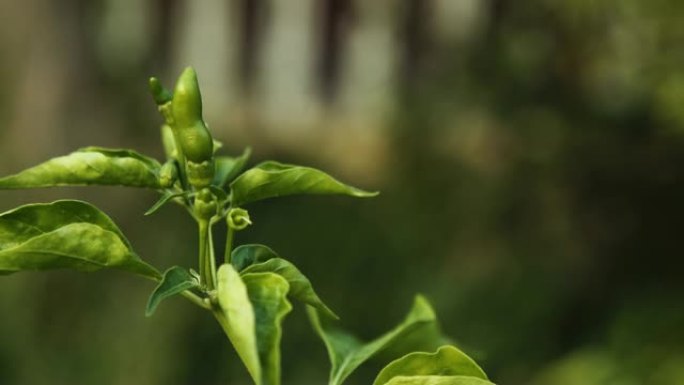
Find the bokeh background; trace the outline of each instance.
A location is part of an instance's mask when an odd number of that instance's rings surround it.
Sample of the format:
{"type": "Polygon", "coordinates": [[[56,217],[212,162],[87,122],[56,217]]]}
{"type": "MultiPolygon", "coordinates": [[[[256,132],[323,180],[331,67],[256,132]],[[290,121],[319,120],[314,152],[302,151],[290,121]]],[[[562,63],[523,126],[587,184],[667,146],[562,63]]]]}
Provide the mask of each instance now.
{"type": "MultiPolygon", "coordinates": [[[[259,203],[249,208],[256,225],[239,234],[236,242],[266,242],[308,274],[321,295],[359,335],[369,339],[401,320],[417,291],[425,294],[438,310],[443,330],[480,361],[497,384],[576,385],[684,384],[684,290],[682,248],[684,176],[684,2],[677,0],[374,0],[208,0],[198,1],[162,0],[4,0],[0,6],[0,173],[7,174],[86,145],[133,148],[161,158],[156,108],[147,93],[146,78],[157,74],[168,85],[186,64],[197,68],[205,99],[205,118],[227,152],[236,154],[249,144],[254,150],[253,162],[269,159],[313,165],[364,188],[382,190],[381,197],[369,201],[334,197],[295,197],[259,203]]],[[[152,319],[142,315],[152,284],[122,273],[21,273],[0,278],[0,385],[121,384],[249,384],[249,380],[214,320],[179,298],[164,303],[152,319]]],[[[113,216],[142,257],[161,267],[195,263],[196,228],[180,209],[170,206],[151,217],[141,215],[155,200],[155,192],[98,187],[2,192],[1,210],[25,203],[71,197],[89,200],[113,216]]],[[[328,360],[299,306],[285,321],[284,384],[323,384],[327,378],[328,360]]],[[[369,384],[382,363],[373,361],[350,379],[350,384],[369,384]]]]}

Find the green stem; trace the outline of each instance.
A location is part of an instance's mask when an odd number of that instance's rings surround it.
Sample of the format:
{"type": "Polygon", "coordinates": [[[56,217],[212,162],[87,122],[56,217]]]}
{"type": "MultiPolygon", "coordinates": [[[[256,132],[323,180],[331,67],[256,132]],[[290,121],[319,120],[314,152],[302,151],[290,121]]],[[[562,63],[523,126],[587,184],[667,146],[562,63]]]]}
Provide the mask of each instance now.
{"type": "Polygon", "coordinates": [[[212,309],[211,306],[200,297],[195,294],[187,290],[182,292],[180,294],[193,303],[205,309],[210,310],[212,309]]]}
{"type": "Polygon", "coordinates": [[[226,264],[230,264],[231,262],[232,249],[233,245],[234,233],[234,229],[229,226],[228,226],[225,249],[224,259],[226,264]]]}
{"type": "Polygon", "coordinates": [[[216,288],[217,280],[217,270],[215,254],[213,241],[213,237],[211,229],[211,223],[210,223],[207,230],[208,244],[209,274],[211,278],[211,289],[216,288]]]}
{"type": "MultiPolygon", "coordinates": [[[[171,128],[173,135],[176,151],[176,159],[178,163],[179,173],[179,178],[181,186],[182,191],[190,191],[190,187],[189,182],[187,177],[186,166],[186,159],[180,144],[180,140],[179,136],[174,128],[172,123],[167,121],[167,125],[171,128]]],[[[183,199],[187,207],[191,207],[191,203],[189,197],[185,196],[184,195],[183,199]]]]}
{"type": "Polygon", "coordinates": [[[214,274],[211,260],[213,253],[210,252],[211,248],[210,230],[209,221],[200,218],[198,222],[199,226],[199,260],[200,282],[210,290],[214,290],[214,274]]]}

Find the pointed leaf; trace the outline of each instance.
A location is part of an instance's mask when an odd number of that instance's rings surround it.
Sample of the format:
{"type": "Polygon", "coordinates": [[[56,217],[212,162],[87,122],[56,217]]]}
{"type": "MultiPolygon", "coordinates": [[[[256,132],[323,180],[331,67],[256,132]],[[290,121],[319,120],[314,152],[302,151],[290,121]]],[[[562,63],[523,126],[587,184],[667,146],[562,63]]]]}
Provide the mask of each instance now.
{"type": "Polygon", "coordinates": [[[85,202],[72,200],[62,200],[47,204],[34,204],[22,206],[13,210],[0,214],[0,272],[9,273],[24,270],[41,270],[67,268],[83,271],[93,271],[107,267],[116,268],[154,278],[160,277],[159,272],[139,258],[133,251],[129,243],[110,218],[93,206],[85,202]]]}
{"type": "Polygon", "coordinates": [[[213,153],[215,154],[224,146],[222,142],[214,138],[213,141],[213,153]]]}
{"type": "Polygon", "coordinates": [[[217,292],[220,311],[215,312],[216,317],[230,340],[254,381],[258,385],[262,385],[262,371],[260,363],[256,335],[256,323],[254,309],[248,295],[246,286],[239,274],[230,264],[224,264],[217,271],[217,292]]]}
{"type": "Polygon", "coordinates": [[[399,376],[426,376],[430,375],[449,376],[470,376],[482,379],[487,381],[487,377],[483,370],[473,360],[460,350],[452,346],[447,345],[440,348],[435,353],[419,352],[414,352],[404,356],[392,362],[382,369],[372,385],[382,385],[388,382],[393,378],[399,376]]]}
{"type": "Polygon", "coordinates": [[[339,319],[339,317],[327,307],[315,292],[309,279],[290,262],[281,258],[273,258],[264,262],[251,265],[242,271],[242,274],[261,272],[272,272],[277,274],[286,279],[290,286],[289,294],[298,300],[314,307],[320,311],[326,316],[333,319],[339,319]]]}
{"type": "Polygon", "coordinates": [[[476,377],[466,376],[398,376],[382,385],[494,385],[493,383],[476,377]]]}
{"type": "Polygon", "coordinates": [[[130,150],[112,149],[93,147],[88,147],[76,151],[68,155],[54,158],[43,163],[10,176],[0,178],[0,188],[9,189],[32,188],[74,185],[118,185],[136,187],[159,188],[158,172],[161,166],[156,160],[142,155],[130,150]]]}
{"type": "Polygon", "coordinates": [[[153,214],[157,211],[167,203],[173,199],[179,197],[186,196],[189,194],[186,192],[174,192],[166,190],[160,198],[156,201],[154,205],[149,208],[144,214],[146,216],[153,214]]]}
{"type": "Polygon", "coordinates": [[[246,245],[242,245],[234,249],[231,254],[231,263],[237,271],[242,271],[249,266],[258,263],[264,262],[273,258],[278,258],[277,253],[267,246],[259,244],[248,244],[246,245]]]}
{"type": "Polygon", "coordinates": [[[174,266],[164,272],[162,279],[149,298],[146,309],[146,316],[151,316],[162,301],[167,298],[187,290],[199,287],[199,281],[184,268],[178,266],[174,266]]]}
{"type": "Polygon", "coordinates": [[[368,192],[342,183],[322,171],[307,167],[284,164],[272,161],[266,161],[238,176],[231,184],[233,205],[238,206],[251,202],[274,197],[298,194],[340,194],[358,197],[371,197],[377,195],[377,192],[368,192]]]}
{"type": "Polygon", "coordinates": [[[280,385],[280,344],[282,332],[281,325],[284,318],[293,308],[286,298],[290,286],[283,277],[273,273],[250,273],[242,277],[247,289],[248,295],[254,309],[256,321],[256,337],[262,371],[262,385],[280,385]]]}
{"type": "Polygon", "coordinates": [[[217,156],[215,159],[216,169],[214,177],[213,185],[223,188],[229,184],[243,169],[247,162],[251,154],[251,148],[247,147],[239,157],[217,156]]]}
{"type": "Polygon", "coordinates": [[[417,329],[436,322],[436,318],[433,310],[425,298],[417,295],[411,310],[403,322],[382,336],[368,343],[364,343],[352,335],[335,326],[332,321],[320,318],[316,310],[309,306],[308,313],[313,326],[325,344],[332,364],[329,381],[329,385],[340,385],[360,365],[395,342],[417,329]]]}

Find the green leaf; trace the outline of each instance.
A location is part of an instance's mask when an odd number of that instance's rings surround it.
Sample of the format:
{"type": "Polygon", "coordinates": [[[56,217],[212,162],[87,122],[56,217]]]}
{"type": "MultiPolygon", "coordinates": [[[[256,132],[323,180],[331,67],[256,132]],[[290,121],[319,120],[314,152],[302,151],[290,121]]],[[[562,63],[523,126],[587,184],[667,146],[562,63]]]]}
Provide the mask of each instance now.
{"type": "Polygon", "coordinates": [[[447,345],[439,348],[436,352],[432,353],[422,352],[414,352],[406,355],[390,363],[379,373],[372,385],[381,385],[385,384],[395,377],[400,376],[427,376],[431,375],[448,376],[470,376],[479,378],[484,380],[488,379],[483,370],[468,356],[460,350],[455,347],[447,345]]]}
{"type": "Polygon", "coordinates": [[[0,214],[0,271],[8,273],[26,270],[42,270],[64,268],[69,268],[81,271],[93,271],[107,267],[115,268],[154,278],[160,278],[159,272],[139,258],[133,251],[128,241],[110,218],[93,206],[85,202],[72,200],[62,200],[47,204],[31,204],[0,214]]]}
{"type": "Polygon", "coordinates": [[[264,262],[270,259],[279,257],[276,252],[267,246],[259,244],[245,244],[247,245],[242,245],[234,249],[231,254],[231,263],[237,271],[242,271],[249,266],[258,263],[264,262]]]}
{"type": "Polygon", "coordinates": [[[352,335],[336,326],[332,321],[320,318],[316,310],[309,306],[308,313],[314,329],[325,343],[332,366],[328,385],[340,385],[356,368],[369,359],[392,344],[419,328],[430,325],[436,321],[435,313],[425,298],[421,296],[416,296],[412,309],[403,322],[382,336],[368,343],[364,343],[352,335]]]}
{"type": "Polygon", "coordinates": [[[376,196],[378,192],[368,192],[342,183],[322,171],[307,167],[284,164],[272,161],[262,163],[240,175],[231,183],[232,199],[233,205],[238,206],[251,202],[274,197],[298,194],[340,194],[358,197],[369,197],[376,196]]]}
{"type": "Polygon", "coordinates": [[[214,313],[247,369],[256,384],[261,385],[262,374],[257,343],[255,314],[253,306],[249,298],[246,286],[239,274],[230,264],[224,264],[217,271],[217,293],[220,310],[214,313]]]}
{"type": "Polygon", "coordinates": [[[216,171],[215,170],[213,185],[223,188],[235,178],[244,168],[251,154],[251,148],[247,147],[240,156],[236,157],[220,156],[215,157],[216,171]]]}
{"type": "Polygon", "coordinates": [[[256,322],[256,337],[262,371],[262,385],[280,385],[280,344],[282,332],[281,325],[284,318],[293,308],[286,298],[290,286],[284,278],[274,273],[252,273],[241,276],[247,288],[248,295],[254,309],[256,322]]]}
{"type": "Polygon", "coordinates": [[[184,268],[175,265],[164,272],[162,279],[149,298],[146,309],[146,316],[151,316],[155,311],[157,307],[164,299],[180,293],[187,290],[199,287],[199,281],[184,268]]]}
{"type": "Polygon", "coordinates": [[[167,203],[173,199],[180,197],[186,196],[186,197],[191,195],[186,192],[174,192],[166,189],[162,195],[144,214],[145,216],[149,216],[157,211],[167,203]]]}
{"type": "Polygon", "coordinates": [[[281,258],[273,258],[264,262],[248,266],[241,272],[244,274],[259,272],[271,272],[279,275],[286,279],[290,287],[290,295],[298,300],[314,307],[330,318],[335,319],[340,319],[334,312],[327,307],[315,292],[309,279],[290,262],[281,258]]]}
{"type": "Polygon", "coordinates": [[[466,376],[398,376],[383,385],[494,385],[493,383],[476,377],[466,376]]]}
{"type": "Polygon", "coordinates": [[[224,146],[222,142],[218,140],[214,139],[213,140],[213,153],[215,154],[224,146]]]}
{"type": "Polygon", "coordinates": [[[142,155],[130,150],[114,149],[107,149],[95,147],[88,147],[76,151],[68,155],[55,158],[10,176],[0,178],[0,188],[9,189],[32,188],[75,185],[118,185],[136,187],[159,188],[158,174],[161,166],[156,160],[142,155]]]}

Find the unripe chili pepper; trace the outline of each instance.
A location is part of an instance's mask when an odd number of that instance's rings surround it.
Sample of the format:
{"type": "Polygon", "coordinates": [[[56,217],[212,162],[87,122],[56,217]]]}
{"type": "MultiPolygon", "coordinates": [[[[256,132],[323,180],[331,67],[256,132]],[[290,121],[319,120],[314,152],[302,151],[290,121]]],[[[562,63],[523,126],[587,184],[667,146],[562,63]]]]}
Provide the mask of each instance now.
{"type": "Polygon", "coordinates": [[[214,175],[213,148],[213,140],[209,131],[202,118],[202,105],[201,96],[196,74],[192,67],[187,67],[178,79],[171,102],[173,122],[172,128],[176,139],[176,144],[180,147],[186,162],[185,166],[188,180],[194,188],[202,188],[210,185],[214,175]]]}
{"type": "Polygon", "coordinates": [[[161,168],[159,174],[159,182],[160,186],[164,188],[168,188],[172,187],[178,178],[178,170],[177,165],[175,160],[171,159],[164,164],[161,168]]]}
{"type": "Polygon", "coordinates": [[[173,131],[168,124],[161,125],[161,132],[162,142],[166,156],[170,159],[178,159],[179,154],[177,148],[173,131]]]}

